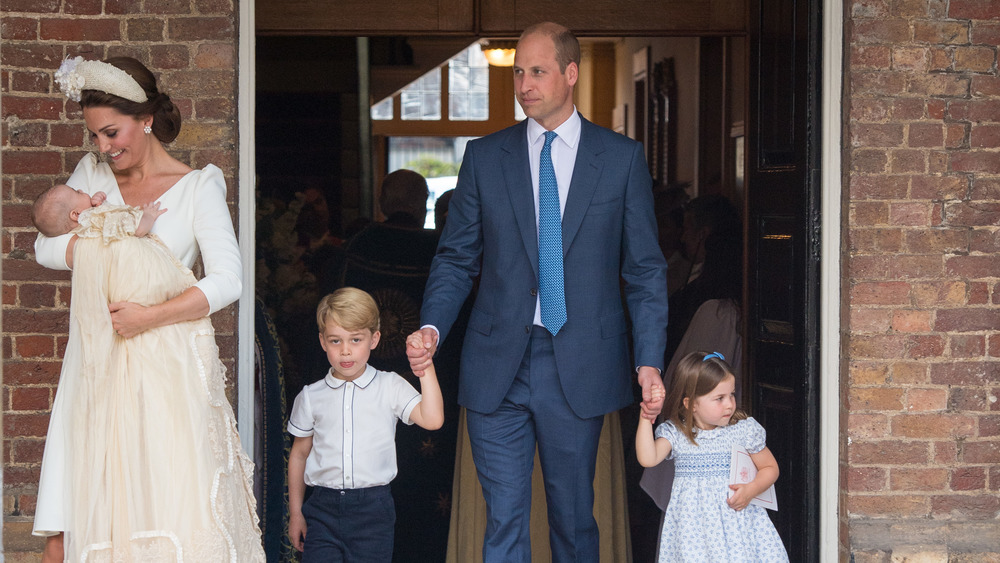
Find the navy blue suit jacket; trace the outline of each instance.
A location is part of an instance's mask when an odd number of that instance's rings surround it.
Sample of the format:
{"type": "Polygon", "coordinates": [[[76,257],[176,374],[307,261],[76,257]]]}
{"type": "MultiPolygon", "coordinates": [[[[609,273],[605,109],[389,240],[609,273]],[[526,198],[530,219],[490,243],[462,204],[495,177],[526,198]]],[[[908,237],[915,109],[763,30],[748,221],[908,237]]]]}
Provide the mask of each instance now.
{"type": "MultiPolygon", "coordinates": [[[[567,323],[552,339],[559,379],[568,402],[578,416],[589,418],[622,408],[634,401],[631,386],[635,366],[646,365],[662,369],[667,319],[666,264],[658,244],[649,174],[640,143],[583,120],[579,148],[562,220],[567,323]],[[630,319],[634,346],[634,361],[629,358],[628,337],[630,319]]],[[[464,341],[460,369],[459,403],[476,412],[493,413],[508,391],[528,345],[536,305],[538,260],[536,214],[528,157],[525,122],[468,143],[442,237],[430,271],[422,308],[422,323],[437,327],[442,345],[478,274],[479,286],[464,341]]]]}

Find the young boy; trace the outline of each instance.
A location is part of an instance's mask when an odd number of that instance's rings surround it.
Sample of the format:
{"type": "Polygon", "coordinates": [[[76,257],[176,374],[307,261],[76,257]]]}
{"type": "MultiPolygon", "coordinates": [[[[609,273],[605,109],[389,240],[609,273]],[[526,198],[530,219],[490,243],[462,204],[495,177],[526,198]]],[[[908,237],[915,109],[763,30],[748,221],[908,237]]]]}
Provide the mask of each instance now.
{"type": "MultiPolygon", "coordinates": [[[[397,472],[394,436],[397,419],[431,430],[440,428],[444,420],[442,396],[433,366],[420,378],[421,394],[397,373],[378,371],[366,363],[379,341],[379,311],[374,299],[362,290],[346,286],[323,298],[316,311],[320,342],[332,367],[323,379],[306,386],[295,399],[287,429],[295,437],[289,460],[289,536],[295,548],[303,552],[302,563],[340,561],[388,562],[392,558],[395,512],[389,484],[397,472]],[[306,484],[314,488],[309,500],[303,505],[306,484]]],[[[423,346],[418,337],[406,345],[423,346]]]]}

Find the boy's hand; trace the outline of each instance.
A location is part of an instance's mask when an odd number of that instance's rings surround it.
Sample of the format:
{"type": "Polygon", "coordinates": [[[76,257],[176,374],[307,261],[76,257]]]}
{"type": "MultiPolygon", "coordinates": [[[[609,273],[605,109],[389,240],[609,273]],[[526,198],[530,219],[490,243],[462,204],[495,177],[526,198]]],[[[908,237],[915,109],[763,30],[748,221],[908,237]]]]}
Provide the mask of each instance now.
{"type": "Polygon", "coordinates": [[[298,514],[291,514],[289,518],[288,534],[294,548],[299,551],[303,551],[304,541],[307,530],[307,526],[303,516],[300,511],[298,514]]]}
{"type": "MultiPolygon", "coordinates": [[[[406,340],[407,355],[411,362],[411,368],[415,357],[422,357],[427,351],[424,345],[423,337],[420,331],[409,334],[406,340]]],[[[422,378],[425,374],[424,370],[422,370],[418,373],[414,370],[415,375],[422,378]]],[[[423,368],[425,369],[430,366],[423,363],[423,368]]]]}
{"type": "Polygon", "coordinates": [[[731,497],[727,499],[727,504],[736,511],[740,511],[747,507],[752,498],[746,489],[747,483],[741,484],[733,484],[729,485],[729,488],[736,492],[731,497]]]}
{"type": "Polygon", "coordinates": [[[94,207],[98,206],[102,204],[106,201],[107,197],[106,193],[101,191],[96,191],[91,197],[91,205],[94,207]]]}
{"type": "Polygon", "coordinates": [[[423,377],[425,369],[432,365],[432,361],[436,350],[438,334],[435,330],[429,327],[425,327],[416,331],[407,337],[407,345],[406,350],[411,369],[417,377],[423,377]],[[413,340],[413,345],[411,345],[411,337],[413,340]]]}
{"type": "Polygon", "coordinates": [[[135,236],[144,236],[149,233],[156,219],[168,210],[166,208],[160,209],[160,202],[153,202],[139,206],[143,213],[135,232],[135,236]]]}

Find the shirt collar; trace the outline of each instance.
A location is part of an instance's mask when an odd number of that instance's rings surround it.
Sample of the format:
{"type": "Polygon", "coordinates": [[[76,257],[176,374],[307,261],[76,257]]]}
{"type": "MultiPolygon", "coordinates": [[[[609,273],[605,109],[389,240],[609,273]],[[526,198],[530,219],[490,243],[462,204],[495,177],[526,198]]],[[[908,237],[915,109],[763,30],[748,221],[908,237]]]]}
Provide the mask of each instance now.
{"type": "MultiPolygon", "coordinates": [[[[365,388],[374,380],[376,373],[376,369],[370,365],[366,365],[366,368],[362,375],[352,382],[358,387],[365,388]]],[[[337,378],[333,376],[333,370],[332,366],[324,378],[327,385],[333,389],[337,389],[344,385],[347,381],[337,378]]]]}
{"type": "MultiPolygon", "coordinates": [[[[581,118],[574,105],[573,111],[569,118],[560,125],[554,130],[560,139],[571,148],[574,148],[579,141],[582,124],[581,118]]],[[[543,136],[546,131],[538,122],[531,118],[528,118],[527,129],[527,137],[529,145],[533,146],[543,136]]]]}

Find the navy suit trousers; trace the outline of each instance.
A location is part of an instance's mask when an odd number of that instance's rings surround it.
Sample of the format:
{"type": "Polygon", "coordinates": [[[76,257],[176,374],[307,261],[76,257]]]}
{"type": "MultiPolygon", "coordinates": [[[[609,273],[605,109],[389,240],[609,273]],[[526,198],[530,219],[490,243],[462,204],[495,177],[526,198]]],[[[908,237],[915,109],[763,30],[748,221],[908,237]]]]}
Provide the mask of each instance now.
{"type": "Polygon", "coordinates": [[[593,511],[594,496],[593,487],[598,442],[604,417],[580,418],[571,409],[562,390],[556,369],[551,336],[545,328],[535,326],[532,331],[530,342],[515,378],[499,408],[491,413],[467,412],[471,448],[487,506],[487,528],[483,551],[485,563],[531,563],[529,521],[531,506],[531,479],[536,443],[538,449],[545,486],[553,563],[597,563],[599,534],[593,511]]]}

